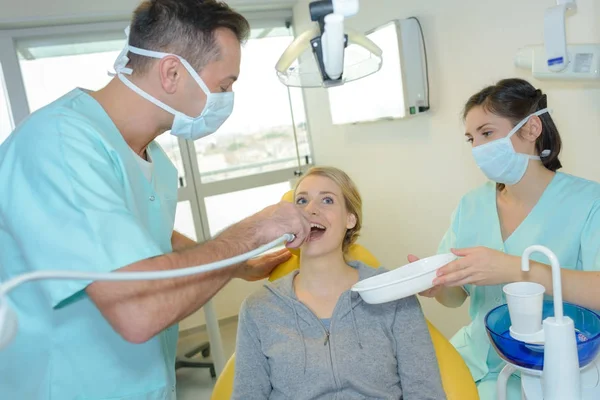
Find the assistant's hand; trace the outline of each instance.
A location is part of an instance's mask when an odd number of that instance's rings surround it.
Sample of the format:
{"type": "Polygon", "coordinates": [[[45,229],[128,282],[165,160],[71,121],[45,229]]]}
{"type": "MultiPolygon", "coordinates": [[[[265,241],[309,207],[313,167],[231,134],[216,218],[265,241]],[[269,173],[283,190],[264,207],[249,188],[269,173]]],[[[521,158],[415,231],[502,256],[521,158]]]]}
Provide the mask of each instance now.
{"type": "Polygon", "coordinates": [[[258,231],[257,233],[264,243],[266,243],[276,239],[287,233],[291,233],[295,235],[295,239],[291,242],[287,243],[287,247],[292,248],[300,247],[310,234],[310,223],[308,214],[302,209],[289,202],[283,201],[268,207],[251,217],[256,221],[258,231]]]}
{"type": "Polygon", "coordinates": [[[239,267],[234,275],[237,278],[243,279],[247,281],[254,281],[261,280],[268,277],[273,270],[279,265],[289,260],[292,255],[288,249],[284,249],[274,252],[265,254],[256,258],[251,259],[240,265],[239,267]]]}
{"type": "Polygon", "coordinates": [[[437,277],[434,281],[434,285],[439,285],[452,287],[473,284],[481,286],[494,285],[511,282],[516,280],[515,276],[520,270],[520,258],[484,247],[473,247],[475,248],[457,249],[452,249],[452,253],[461,258],[451,262],[438,270],[437,277]]]}

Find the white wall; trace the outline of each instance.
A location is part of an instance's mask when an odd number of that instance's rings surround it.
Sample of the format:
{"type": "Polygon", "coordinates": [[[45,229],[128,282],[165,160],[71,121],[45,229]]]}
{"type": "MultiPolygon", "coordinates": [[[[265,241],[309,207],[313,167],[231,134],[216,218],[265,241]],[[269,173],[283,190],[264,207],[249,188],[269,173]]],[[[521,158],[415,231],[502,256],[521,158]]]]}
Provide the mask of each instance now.
{"type": "MultiPolygon", "coordinates": [[[[484,178],[473,163],[469,146],[464,140],[460,113],[466,99],[484,86],[506,77],[524,77],[546,92],[564,142],[563,162],[564,171],[595,180],[600,179],[600,165],[597,153],[600,148],[600,89],[576,89],[569,85],[535,81],[526,73],[513,68],[513,58],[518,47],[543,42],[543,17],[545,8],[555,5],[554,0],[426,0],[362,0],[360,14],[346,21],[353,28],[365,31],[394,18],[418,17],[423,25],[429,60],[432,111],[413,119],[340,127],[331,125],[326,92],[322,89],[307,89],[305,93],[316,163],[341,167],[353,177],[363,194],[365,223],[361,242],[374,252],[386,267],[394,268],[403,265],[409,252],[422,256],[432,255],[449,224],[451,213],[464,193],[483,182],[484,178]]],[[[579,12],[568,19],[567,31],[570,42],[600,42],[600,2],[596,0],[577,0],[579,12]]],[[[445,309],[426,298],[423,302],[426,315],[445,335],[451,335],[468,320],[466,307],[456,310],[445,309]]],[[[309,24],[307,0],[301,0],[294,10],[296,32],[303,32],[309,24]]]]}

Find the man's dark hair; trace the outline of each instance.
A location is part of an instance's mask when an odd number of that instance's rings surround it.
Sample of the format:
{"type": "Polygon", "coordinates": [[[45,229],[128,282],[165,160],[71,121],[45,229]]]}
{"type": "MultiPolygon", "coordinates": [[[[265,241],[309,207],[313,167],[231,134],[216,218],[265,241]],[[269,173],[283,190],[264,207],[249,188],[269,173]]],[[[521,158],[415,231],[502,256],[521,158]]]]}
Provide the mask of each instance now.
{"type": "MultiPolygon", "coordinates": [[[[214,0],[145,0],[134,11],[130,27],[129,45],[139,48],[175,54],[184,58],[198,71],[219,57],[220,50],[215,40],[214,34],[217,29],[223,28],[231,30],[242,44],[248,39],[250,32],[250,25],[246,19],[223,2],[214,0]]],[[[129,66],[137,73],[145,73],[153,59],[129,52],[128,56],[130,60],[129,66]]]]}

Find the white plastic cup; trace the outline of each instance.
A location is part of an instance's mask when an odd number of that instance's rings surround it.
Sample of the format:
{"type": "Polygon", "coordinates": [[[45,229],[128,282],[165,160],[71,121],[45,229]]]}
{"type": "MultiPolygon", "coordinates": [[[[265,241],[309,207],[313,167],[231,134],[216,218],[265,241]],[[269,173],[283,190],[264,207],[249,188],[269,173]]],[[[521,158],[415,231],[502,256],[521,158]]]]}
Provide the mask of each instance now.
{"type": "Polygon", "coordinates": [[[528,282],[516,282],[504,286],[503,290],[506,296],[511,322],[511,330],[516,333],[526,335],[534,334],[542,330],[542,318],[543,298],[545,291],[544,286],[536,283],[528,282]]]}

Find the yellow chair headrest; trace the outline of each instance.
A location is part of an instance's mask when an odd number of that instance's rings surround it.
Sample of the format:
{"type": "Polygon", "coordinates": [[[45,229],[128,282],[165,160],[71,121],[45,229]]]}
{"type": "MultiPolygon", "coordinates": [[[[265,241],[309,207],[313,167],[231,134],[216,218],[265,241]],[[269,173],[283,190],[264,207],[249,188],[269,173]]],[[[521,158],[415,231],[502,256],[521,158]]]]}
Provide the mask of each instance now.
{"type": "MultiPolygon", "coordinates": [[[[376,268],[380,266],[379,262],[376,257],[365,248],[357,243],[353,243],[348,250],[347,259],[359,261],[369,266],[376,268]]],[[[293,256],[287,261],[278,266],[271,274],[269,278],[270,282],[276,280],[288,274],[294,270],[299,268],[300,249],[289,249],[293,256]]],[[[293,190],[290,190],[283,195],[282,200],[283,201],[293,202],[293,190]]]]}

